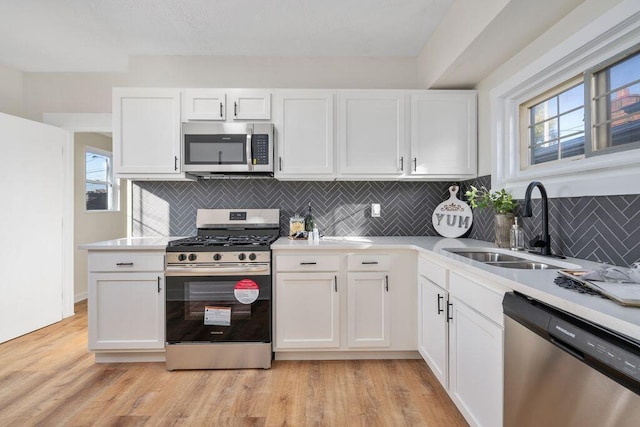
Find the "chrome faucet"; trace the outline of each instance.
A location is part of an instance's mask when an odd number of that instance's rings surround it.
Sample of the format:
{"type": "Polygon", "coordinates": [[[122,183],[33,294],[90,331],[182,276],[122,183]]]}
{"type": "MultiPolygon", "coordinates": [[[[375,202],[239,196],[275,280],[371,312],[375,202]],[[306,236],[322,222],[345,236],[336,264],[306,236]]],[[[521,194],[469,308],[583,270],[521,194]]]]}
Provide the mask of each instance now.
{"type": "Polygon", "coordinates": [[[535,237],[530,243],[531,246],[536,247],[540,247],[540,254],[549,256],[551,253],[551,248],[550,237],[548,229],[548,200],[545,187],[539,182],[533,181],[528,186],[526,190],[524,204],[524,209],[522,215],[524,217],[532,217],[531,198],[532,191],[536,186],[539,189],[542,201],[542,234],[535,237]]]}

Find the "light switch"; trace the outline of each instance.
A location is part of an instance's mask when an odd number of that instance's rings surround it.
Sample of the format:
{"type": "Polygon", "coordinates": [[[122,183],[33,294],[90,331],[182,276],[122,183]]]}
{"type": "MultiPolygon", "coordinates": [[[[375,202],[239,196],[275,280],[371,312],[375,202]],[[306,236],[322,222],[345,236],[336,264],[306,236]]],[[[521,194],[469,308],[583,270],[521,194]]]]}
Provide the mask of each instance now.
{"type": "Polygon", "coordinates": [[[374,217],[380,217],[381,215],[381,205],[377,203],[373,203],[371,206],[371,216],[374,217]]]}

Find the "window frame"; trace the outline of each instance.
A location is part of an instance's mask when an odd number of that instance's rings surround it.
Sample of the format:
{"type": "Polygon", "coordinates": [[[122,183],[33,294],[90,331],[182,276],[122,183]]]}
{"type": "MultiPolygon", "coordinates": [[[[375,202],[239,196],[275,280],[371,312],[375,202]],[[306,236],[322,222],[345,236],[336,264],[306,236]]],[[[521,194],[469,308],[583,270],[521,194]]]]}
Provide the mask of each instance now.
{"type": "Polygon", "coordinates": [[[522,198],[529,183],[534,180],[543,182],[550,197],[568,197],[633,194],[639,194],[637,184],[640,180],[640,150],[626,150],[572,160],[554,162],[545,166],[520,170],[521,140],[520,105],[585,71],[603,64],[640,43],[640,4],[628,1],[623,1],[575,31],[572,35],[552,47],[544,49],[545,53],[525,66],[520,66],[519,70],[489,90],[490,111],[491,177],[493,188],[504,188],[512,193],[515,198],[522,198]]]}
{"type": "Polygon", "coordinates": [[[117,179],[115,178],[113,164],[113,153],[109,151],[90,146],[85,146],[84,153],[84,185],[83,183],[85,197],[84,208],[84,213],[94,213],[117,212],[120,210],[119,201],[119,187],[117,179]],[[87,209],[86,192],[86,188],[87,184],[92,184],[107,185],[110,191],[108,193],[108,209],[87,209]],[[87,179],[87,163],[86,159],[88,154],[93,154],[105,157],[108,159],[107,172],[107,181],[95,180],[91,180],[87,179]]]}

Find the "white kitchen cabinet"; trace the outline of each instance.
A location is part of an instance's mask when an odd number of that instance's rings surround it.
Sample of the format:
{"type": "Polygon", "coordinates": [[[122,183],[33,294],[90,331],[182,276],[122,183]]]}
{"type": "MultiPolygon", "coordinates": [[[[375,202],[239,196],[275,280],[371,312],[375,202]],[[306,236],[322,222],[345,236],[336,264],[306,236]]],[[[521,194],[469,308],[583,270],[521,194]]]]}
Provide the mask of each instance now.
{"type": "Polygon", "coordinates": [[[347,284],[347,323],[348,327],[347,338],[347,346],[352,347],[389,347],[391,343],[390,336],[390,311],[389,276],[388,272],[349,272],[347,284]]]}
{"type": "Polygon", "coordinates": [[[277,159],[275,177],[279,179],[334,179],[336,174],[334,163],[334,92],[330,91],[302,90],[287,90],[274,92],[274,123],[276,131],[277,149],[277,159]]]}
{"type": "Polygon", "coordinates": [[[150,178],[176,178],[181,174],[180,97],[180,89],[133,88],[113,88],[113,150],[114,170],[116,177],[145,179],[150,178]]]}
{"type": "Polygon", "coordinates": [[[467,178],[476,177],[477,171],[477,96],[475,91],[427,91],[411,94],[411,157],[408,169],[411,176],[425,176],[442,179],[449,178],[467,178]]]}
{"type": "Polygon", "coordinates": [[[490,285],[471,279],[454,267],[448,268],[421,255],[418,262],[419,304],[419,352],[447,391],[469,424],[473,426],[502,426],[503,378],[503,326],[501,302],[504,292],[490,285]]]}
{"type": "Polygon", "coordinates": [[[271,120],[271,92],[266,90],[252,89],[237,89],[228,91],[228,118],[235,120],[271,120]]]}
{"type": "Polygon", "coordinates": [[[275,316],[276,334],[276,345],[277,349],[296,348],[336,348],[340,346],[339,313],[339,297],[337,272],[307,272],[305,273],[278,273],[276,280],[275,316]]]}
{"type": "Polygon", "coordinates": [[[502,426],[503,378],[503,328],[496,324],[465,304],[454,296],[451,300],[451,319],[449,323],[449,359],[450,373],[449,394],[470,424],[477,426],[502,426]]]}
{"type": "Polygon", "coordinates": [[[96,359],[100,353],[148,351],[164,351],[165,340],[164,335],[165,314],[164,303],[164,251],[111,251],[97,252],[89,251],[88,318],[89,349],[96,352],[96,359]]]}
{"type": "Polygon", "coordinates": [[[196,88],[198,89],[185,89],[182,93],[182,122],[201,120],[224,121],[226,117],[226,93],[224,90],[216,89],[196,88]]]}
{"type": "Polygon", "coordinates": [[[419,291],[419,303],[420,309],[418,317],[419,321],[418,330],[418,350],[444,388],[448,388],[448,330],[446,305],[448,300],[448,292],[425,277],[421,275],[418,280],[419,291]]]}
{"type": "Polygon", "coordinates": [[[400,91],[338,91],[338,115],[339,178],[357,179],[380,178],[391,178],[400,177],[407,166],[404,158],[405,144],[405,93],[400,91]]]}

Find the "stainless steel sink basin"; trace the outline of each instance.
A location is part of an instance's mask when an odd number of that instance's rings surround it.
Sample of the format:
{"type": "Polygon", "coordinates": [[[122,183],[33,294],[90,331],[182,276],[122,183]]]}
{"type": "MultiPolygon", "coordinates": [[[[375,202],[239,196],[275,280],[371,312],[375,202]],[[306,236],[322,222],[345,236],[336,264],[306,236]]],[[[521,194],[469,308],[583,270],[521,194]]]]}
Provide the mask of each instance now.
{"type": "Polygon", "coordinates": [[[445,249],[454,254],[493,266],[498,267],[514,269],[534,270],[555,269],[566,268],[559,266],[510,254],[488,250],[451,249],[445,249]]]}
{"type": "Polygon", "coordinates": [[[485,264],[494,266],[498,267],[516,269],[538,270],[553,269],[559,269],[563,267],[549,264],[538,262],[523,260],[524,261],[500,262],[486,262],[485,264]]]}
{"type": "Polygon", "coordinates": [[[449,251],[457,255],[472,259],[473,260],[483,262],[491,262],[514,261],[522,261],[525,259],[518,257],[501,253],[494,252],[478,251],[458,251],[450,249],[446,249],[449,251]]]}

